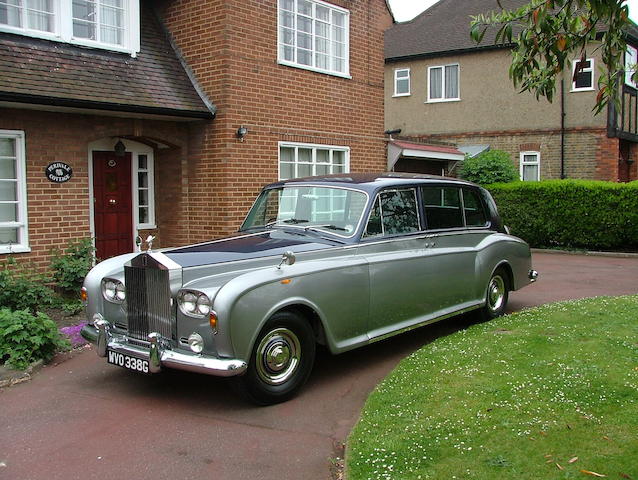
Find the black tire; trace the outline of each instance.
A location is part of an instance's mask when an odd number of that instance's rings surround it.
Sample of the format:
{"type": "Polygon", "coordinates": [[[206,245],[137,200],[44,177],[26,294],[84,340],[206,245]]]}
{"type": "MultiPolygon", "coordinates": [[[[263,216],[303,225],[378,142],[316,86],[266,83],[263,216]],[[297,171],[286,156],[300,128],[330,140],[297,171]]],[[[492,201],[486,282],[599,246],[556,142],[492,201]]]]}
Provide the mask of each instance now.
{"type": "Polygon", "coordinates": [[[509,282],[509,276],[504,268],[499,267],[492,275],[486,289],[486,303],[482,310],[482,315],[485,320],[491,320],[504,314],[507,307],[509,296],[510,283],[509,282]]]}
{"type": "Polygon", "coordinates": [[[236,377],[236,385],[241,394],[258,405],[270,405],[283,402],[293,397],[306,382],[312,370],[314,362],[316,346],[314,332],[308,321],[296,313],[287,311],[277,313],[270,318],[256,339],[246,373],[240,377],[236,377]]]}

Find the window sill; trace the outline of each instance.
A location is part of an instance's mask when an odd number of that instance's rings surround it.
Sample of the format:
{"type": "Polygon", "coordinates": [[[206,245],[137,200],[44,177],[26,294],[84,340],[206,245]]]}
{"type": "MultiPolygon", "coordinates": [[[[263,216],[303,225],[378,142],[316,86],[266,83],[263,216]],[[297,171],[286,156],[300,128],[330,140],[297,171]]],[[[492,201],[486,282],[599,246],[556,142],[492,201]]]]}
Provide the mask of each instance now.
{"type": "Polygon", "coordinates": [[[402,94],[396,94],[392,95],[393,98],[402,97],[412,96],[411,95],[411,93],[406,93],[402,94]]]}
{"type": "Polygon", "coordinates": [[[140,224],[135,228],[138,230],[152,230],[157,229],[157,225],[155,224],[140,224]]]}
{"type": "Polygon", "coordinates": [[[595,88],[593,87],[588,87],[586,88],[572,88],[570,91],[570,93],[581,92],[588,92],[595,91],[595,88]]]}
{"type": "Polygon", "coordinates": [[[278,59],[278,64],[285,66],[296,68],[337,77],[348,79],[353,79],[348,73],[343,73],[324,70],[313,67],[286,61],[278,59]]]}
{"type": "Polygon", "coordinates": [[[429,99],[424,102],[425,103],[427,104],[432,103],[439,103],[458,102],[462,100],[459,98],[453,98],[451,99],[429,99]]]}
{"type": "Polygon", "coordinates": [[[27,246],[23,245],[19,245],[15,244],[16,245],[6,246],[0,246],[0,254],[26,253],[27,253],[31,252],[31,248],[27,246]]]}

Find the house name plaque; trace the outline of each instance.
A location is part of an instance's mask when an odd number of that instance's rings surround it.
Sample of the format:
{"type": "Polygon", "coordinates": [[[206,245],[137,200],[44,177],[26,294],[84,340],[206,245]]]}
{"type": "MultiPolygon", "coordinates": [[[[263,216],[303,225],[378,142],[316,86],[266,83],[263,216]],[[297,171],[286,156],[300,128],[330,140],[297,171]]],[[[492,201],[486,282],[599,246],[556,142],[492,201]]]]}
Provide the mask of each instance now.
{"type": "Polygon", "coordinates": [[[66,182],[71,179],[73,172],[71,166],[65,163],[61,162],[55,162],[48,165],[45,169],[45,175],[49,181],[56,183],[62,183],[66,182]]]}

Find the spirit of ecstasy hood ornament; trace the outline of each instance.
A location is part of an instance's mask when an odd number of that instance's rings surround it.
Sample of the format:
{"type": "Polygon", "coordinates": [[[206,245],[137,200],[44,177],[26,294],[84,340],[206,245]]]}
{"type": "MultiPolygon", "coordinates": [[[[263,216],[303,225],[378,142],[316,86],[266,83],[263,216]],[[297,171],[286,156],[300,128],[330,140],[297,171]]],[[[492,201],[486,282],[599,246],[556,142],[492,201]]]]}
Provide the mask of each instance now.
{"type": "Polygon", "coordinates": [[[151,252],[152,250],[152,246],[153,242],[156,237],[152,235],[148,235],[146,239],[147,240],[143,240],[141,236],[138,235],[135,240],[135,244],[137,248],[137,252],[142,252],[142,244],[145,242],[147,245],[147,252],[151,252]]]}

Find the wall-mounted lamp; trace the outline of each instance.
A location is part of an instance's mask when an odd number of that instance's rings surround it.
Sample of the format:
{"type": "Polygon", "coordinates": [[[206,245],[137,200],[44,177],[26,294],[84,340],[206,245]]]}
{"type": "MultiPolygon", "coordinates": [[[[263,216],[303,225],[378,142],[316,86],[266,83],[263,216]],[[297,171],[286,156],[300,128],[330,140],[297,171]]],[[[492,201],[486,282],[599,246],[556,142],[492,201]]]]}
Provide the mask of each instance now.
{"type": "Polygon", "coordinates": [[[390,142],[394,140],[392,136],[392,135],[396,134],[397,135],[401,133],[402,129],[390,129],[392,130],[388,130],[384,131],[384,134],[389,135],[390,142]]]}
{"type": "Polygon", "coordinates": [[[248,132],[248,129],[242,125],[242,126],[239,127],[236,133],[236,137],[241,141],[243,142],[244,140],[244,138],[248,132]]]}
{"type": "Polygon", "coordinates": [[[126,147],[124,144],[121,140],[117,140],[119,141],[115,144],[114,149],[115,156],[120,157],[125,157],[126,147]]]}

